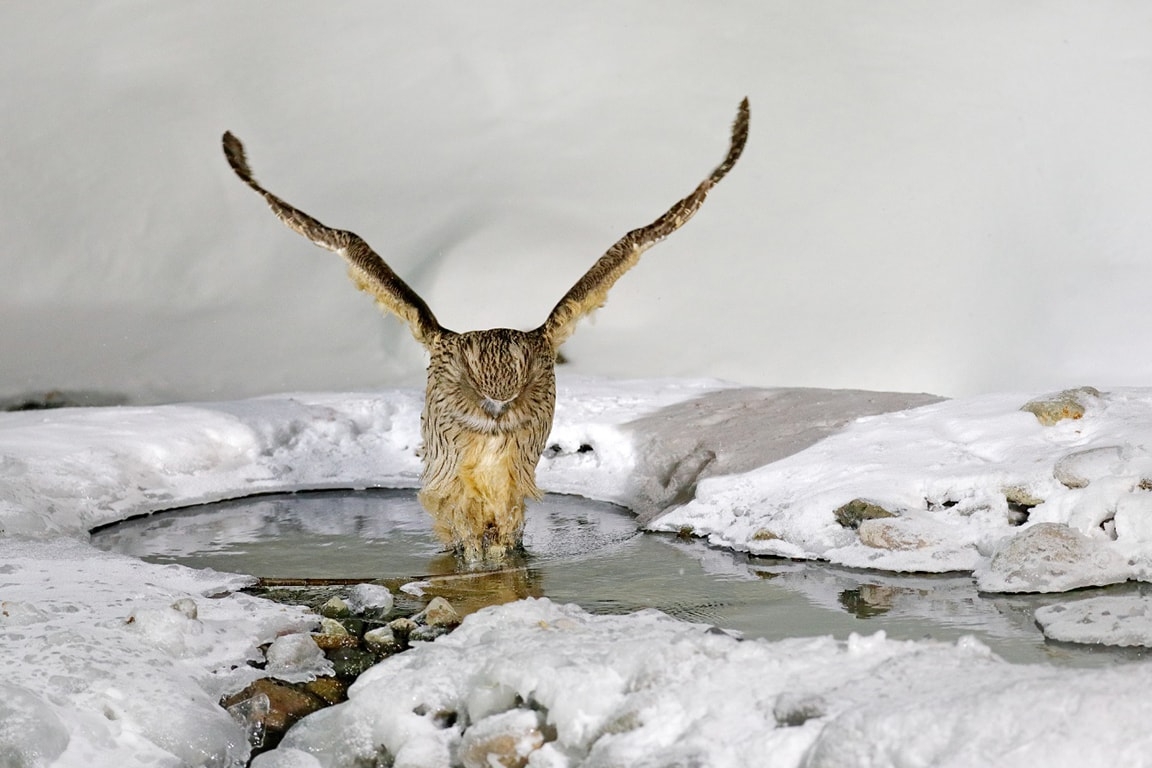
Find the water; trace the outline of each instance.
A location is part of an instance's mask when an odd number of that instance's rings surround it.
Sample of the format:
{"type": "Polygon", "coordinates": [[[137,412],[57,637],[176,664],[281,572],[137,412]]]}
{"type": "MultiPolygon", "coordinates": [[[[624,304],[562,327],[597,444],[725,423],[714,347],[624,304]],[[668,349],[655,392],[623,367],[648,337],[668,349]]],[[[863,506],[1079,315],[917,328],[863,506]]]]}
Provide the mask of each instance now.
{"type": "MultiPolygon", "coordinates": [[[[217,503],[130,520],[92,533],[95,545],[158,563],[175,563],[248,574],[269,579],[317,579],[382,580],[394,587],[409,582],[428,594],[443,594],[463,611],[527,596],[546,596],[559,602],[574,602],[595,613],[622,613],[652,607],[686,620],[708,623],[753,638],[777,639],[831,634],[839,638],[884,630],[890,638],[951,640],[974,634],[1007,660],[1087,666],[1111,664],[1141,657],[1145,652],[1046,642],[1031,618],[1036,607],[1069,598],[1065,596],[986,596],[978,593],[967,575],[915,576],[849,570],[817,563],[751,558],[673,536],[637,532],[632,515],[622,508],[577,497],[551,496],[529,508],[525,537],[526,557],[502,569],[483,572],[462,571],[432,537],[430,521],[411,491],[372,491],[270,495],[217,503]]],[[[1075,597],[1135,590],[1138,586],[1079,591],[1075,597]]]]}

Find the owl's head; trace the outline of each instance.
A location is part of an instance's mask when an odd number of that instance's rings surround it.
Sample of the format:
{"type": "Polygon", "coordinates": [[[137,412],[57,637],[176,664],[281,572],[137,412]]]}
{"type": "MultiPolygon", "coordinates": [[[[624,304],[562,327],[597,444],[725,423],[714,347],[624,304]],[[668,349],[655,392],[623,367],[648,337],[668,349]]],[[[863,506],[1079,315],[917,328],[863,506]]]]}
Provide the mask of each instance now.
{"type": "Polygon", "coordinates": [[[456,418],[476,430],[490,432],[511,430],[541,417],[541,408],[546,407],[549,420],[554,399],[554,374],[555,354],[551,345],[538,333],[504,328],[442,335],[433,354],[429,369],[428,396],[440,400],[456,418]]]}

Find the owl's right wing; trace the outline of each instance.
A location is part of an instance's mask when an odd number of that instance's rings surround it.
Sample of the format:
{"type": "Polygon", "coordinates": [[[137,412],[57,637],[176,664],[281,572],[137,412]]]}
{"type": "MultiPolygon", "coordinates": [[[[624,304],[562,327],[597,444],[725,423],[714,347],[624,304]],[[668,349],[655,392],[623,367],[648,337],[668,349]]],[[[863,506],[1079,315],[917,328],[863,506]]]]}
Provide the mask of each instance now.
{"type": "Polygon", "coordinates": [[[692,217],[703,203],[708,193],[728,172],[740,157],[747,139],[749,126],[749,104],[746,97],[739,106],[732,130],[729,151],[723,162],[687,197],[679,201],[657,220],[646,226],[629,232],[609,249],[567,293],[554,308],[541,328],[556,350],[570,336],[580,319],[604,304],[610,289],[619,278],[637,263],[642,253],[678,229],[692,217]]]}
{"type": "Polygon", "coordinates": [[[292,229],[317,245],[337,253],[348,263],[350,276],[360,289],[372,295],[381,307],[393,313],[407,323],[415,338],[426,346],[443,330],[424,300],[409,286],[356,233],[330,228],[266,190],[254,178],[246,159],[244,148],[240,140],[229,132],[225,132],[222,140],[224,153],[229,164],[238,177],[265,199],[277,217],[292,229]]]}

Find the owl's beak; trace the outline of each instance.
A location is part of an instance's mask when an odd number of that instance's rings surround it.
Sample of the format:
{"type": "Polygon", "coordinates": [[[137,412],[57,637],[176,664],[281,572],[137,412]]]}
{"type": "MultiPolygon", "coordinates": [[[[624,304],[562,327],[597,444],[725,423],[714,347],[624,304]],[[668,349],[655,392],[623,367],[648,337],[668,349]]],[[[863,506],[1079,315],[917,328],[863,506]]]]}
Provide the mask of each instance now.
{"type": "Polygon", "coordinates": [[[512,400],[497,400],[485,397],[481,401],[481,407],[491,418],[499,418],[507,409],[512,400]]]}

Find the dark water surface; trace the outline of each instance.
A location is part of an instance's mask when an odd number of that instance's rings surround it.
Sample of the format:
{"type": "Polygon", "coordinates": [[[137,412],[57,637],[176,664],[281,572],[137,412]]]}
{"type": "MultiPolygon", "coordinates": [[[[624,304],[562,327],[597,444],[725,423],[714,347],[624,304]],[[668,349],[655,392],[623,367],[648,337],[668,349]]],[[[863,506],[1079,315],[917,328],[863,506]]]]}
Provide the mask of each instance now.
{"type": "MultiPolygon", "coordinates": [[[[973,634],[1007,660],[1089,666],[1118,663],[1140,657],[1142,652],[1046,642],[1032,618],[1035,608],[1070,596],[987,596],[979,594],[969,576],[916,576],[850,570],[817,563],[752,558],[707,546],[699,541],[637,531],[633,515],[618,506],[576,497],[551,495],[529,508],[524,559],[494,572],[463,572],[432,537],[430,520],[417,503],[414,491],[372,490],[270,495],[204,505],[131,520],[93,532],[96,546],[158,563],[177,563],[278,579],[319,578],[415,583],[406,589],[443,595],[464,610],[532,595],[576,603],[593,612],[622,613],[652,606],[682,619],[715,625],[751,637],[774,639],[832,634],[842,639],[852,632],[868,634],[883,630],[890,638],[951,640],[973,634]]],[[[1074,597],[1122,593],[1126,586],[1079,592],[1074,597]]]]}

